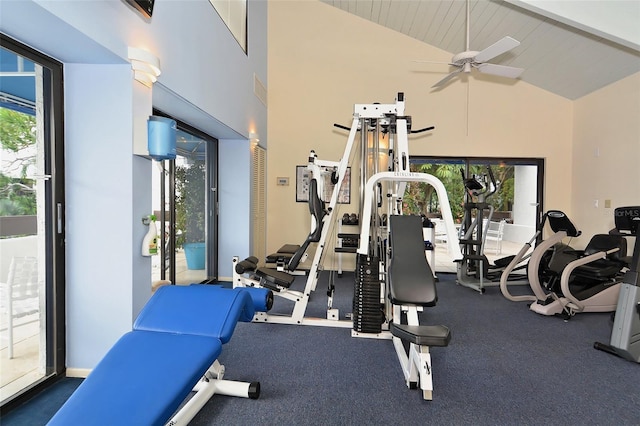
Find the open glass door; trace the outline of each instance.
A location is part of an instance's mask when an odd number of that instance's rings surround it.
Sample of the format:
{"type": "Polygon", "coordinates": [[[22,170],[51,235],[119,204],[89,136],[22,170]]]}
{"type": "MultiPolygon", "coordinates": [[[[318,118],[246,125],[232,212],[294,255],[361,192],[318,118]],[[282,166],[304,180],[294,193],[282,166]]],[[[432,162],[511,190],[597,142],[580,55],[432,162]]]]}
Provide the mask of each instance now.
{"type": "Polygon", "coordinates": [[[64,371],[64,201],[62,119],[62,65],[7,38],[3,36],[0,51],[0,120],[1,161],[0,182],[0,368],[0,397],[3,409],[13,404],[42,382],[64,371]]]}

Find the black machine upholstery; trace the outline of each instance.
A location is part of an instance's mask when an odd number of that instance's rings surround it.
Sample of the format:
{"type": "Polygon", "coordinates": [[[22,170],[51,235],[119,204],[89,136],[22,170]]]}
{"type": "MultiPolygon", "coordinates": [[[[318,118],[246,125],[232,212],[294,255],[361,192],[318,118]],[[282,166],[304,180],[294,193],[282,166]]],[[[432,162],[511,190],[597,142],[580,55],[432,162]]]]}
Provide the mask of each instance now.
{"type": "Polygon", "coordinates": [[[256,276],[261,279],[261,284],[265,287],[276,291],[280,291],[279,287],[289,288],[295,279],[295,276],[277,270],[272,268],[257,268],[255,272],[256,276]]]}
{"type": "Polygon", "coordinates": [[[390,331],[395,336],[401,339],[418,345],[422,345],[438,347],[443,347],[448,346],[451,338],[450,330],[446,326],[440,325],[435,325],[431,326],[427,325],[414,325],[398,324],[392,323],[390,331]]]}
{"type": "Polygon", "coordinates": [[[543,216],[543,222],[541,228],[545,227],[544,226],[544,222],[548,220],[550,228],[555,232],[565,231],[568,237],[577,237],[581,235],[581,231],[578,231],[575,226],[563,212],[558,210],[550,210],[543,216]]]}
{"type": "Polygon", "coordinates": [[[434,306],[437,301],[437,296],[434,276],[425,256],[422,229],[422,219],[417,216],[403,216],[391,215],[389,219],[390,228],[391,256],[389,268],[389,285],[390,299],[393,304],[405,304],[423,306],[434,306]]]}
{"type": "Polygon", "coordinates": [[[311,215],[315,220],[315,229],[312,230],[304,242],[293,255],[286,267],[287,270],[292,271],[296,270],[300,262],[310,243],[319,241],[321,236],[323,225],[323,219],[326,213],[325,208],[325,203],[321,199],[318,193],[318,187],[316,179],[311,179],[309,183],[309,210],[311,215]]]}
{"type": "Polygon", "coordinates": [[[625,264],[625,260],[627,253],[627,243],[625,238],[621,235],[599,234],[595,234],[591,239],[585,249],[583,255],[588,256],[599,252],[612,250],[617,248],[619,250],[610,254],[604,259],[597,260],[588,264],[580,266],[573,273],[582,277],[600,279],[605,279],[616,276],[625,264]]]}
{"type": "Polygon", "coordinates": [[[286,244],[280,247],[276,253],[271,254],[266,257],[266,263],[270,263],[289,262],[291,258],[300,247],[299,245],[286,244]]]}
{"type": "Polygon", "coordinates": [[[275,291],[279,291],[283,288],[289,288],[295,278],[295,276],[270,268],[262,267],[258,267],[258,259],[252,255],[235,264],[235,271],[239,274],[252,273],[255,277],[259,278],[264,287],[275,291]]]}

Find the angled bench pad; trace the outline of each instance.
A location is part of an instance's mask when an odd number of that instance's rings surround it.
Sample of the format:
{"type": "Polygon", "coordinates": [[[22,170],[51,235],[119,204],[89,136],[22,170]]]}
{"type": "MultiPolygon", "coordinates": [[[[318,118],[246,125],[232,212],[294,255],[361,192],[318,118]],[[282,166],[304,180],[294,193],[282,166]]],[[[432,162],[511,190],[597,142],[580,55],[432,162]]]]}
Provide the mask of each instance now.
{"type": "Polygon", "coordinates": [[[159,288],[139,315],[134,324],[134,330],[121,337],[51,420],[50,425],[164,425],[184,401],[200,378],[204,375],[221,353],[222,345],[230,339],[237,321],[251,321],[256,308],[260,309],[269,299],[270,292],[258,288],[252,293],[243,289],[232,290],[208,285],[192,285],[188,286],[167,286],[159,288]]]}
{"type": "Polygon", "coordinates": [[[133,331],[123,335],[53,418],[48,425],[163,425],[177,409],[198,381],[217,358],[223,347],[219,339],[194,335],[162,333],[143,331],[133,331]]]}

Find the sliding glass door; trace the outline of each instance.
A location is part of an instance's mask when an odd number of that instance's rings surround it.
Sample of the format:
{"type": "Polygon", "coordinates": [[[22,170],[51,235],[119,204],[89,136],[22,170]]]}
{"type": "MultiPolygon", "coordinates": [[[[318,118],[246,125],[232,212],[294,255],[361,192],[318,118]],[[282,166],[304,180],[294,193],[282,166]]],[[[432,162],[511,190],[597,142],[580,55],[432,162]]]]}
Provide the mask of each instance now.
{"type": "MultiPolygon", "coordinates": [[[[412,157],[410,161],[410,170],[431,174],[439,178],[443,183],[447,191],[454,219],[459,221],[463,218],[465,195],[464,179],[474,176],[481,181],[490,181],[489,172],[493,174],[497,187],[495,193],[486,199],[494,208],[494,219],[505,219],[511,223],[515,223],[535,228],[538,218],[541,217],[544,163],[543,159],[453,158],[412,157]]],[[[434,190],[428,185],[420,183],[410,183],[403,199],[405,212],[412,214],[424,214],[428,217],[439,215],[439,204],[434,190]]]]}
{"type": "Polygon", "coordinates": [[[0,130],[1,152],[0,191],[0,355],[0,397],[3,409],[18,402],[20,394],[25,396],[39,384],[64,371],[64,212],[62,89],[62,65],[2,35],[0,53],[0,130]]]}
{"type": "MultiPolygon", "coordinates": [[[[484,218],[487,222],[482,226],[488,226],[490,230],[501,229],[499,248],[495,250],[496,257],[517,253],[524,243],[531,239],[537,230],[542,213],[544,170],[544,163],[542,159],[438,157],[412,157],[410,167],[412,171],[432,174],[441,180],[446,188],[454,220],[460,226],[466,213],[464,207],[469,198],[466,194],[464,179],[473,177],[485,187],[491,187],[491,174],[495,181],[495,192],[482,194],[482,199],[492,206],[490,218],[486,210],[484,218]]],[[[455,272],[455,267],[451,259],[439,249],[445,250],[446,244],[437,244],[446,241],[446,236],[439,226],[441,218],[440,211],[440,201],[432,187],[422,183],[409,183],[403,199],[404,213],[423,215],[431,219],[435,224],[435,238],[438,270],[445,272],[455,272]]]]}
{"type": "Polygon", "coordinates": [[[176,144],[177,156],[175,160],[160,163],[154,179],[154,203],[153,208],[161,235],[159,256],[155,256],[153,262],[153,283],[168,282],[179,284],[185,284],[216,281],[218,273],[217,256],[217,140],[182,123],[178,123],[177,139],[176,144]]]}

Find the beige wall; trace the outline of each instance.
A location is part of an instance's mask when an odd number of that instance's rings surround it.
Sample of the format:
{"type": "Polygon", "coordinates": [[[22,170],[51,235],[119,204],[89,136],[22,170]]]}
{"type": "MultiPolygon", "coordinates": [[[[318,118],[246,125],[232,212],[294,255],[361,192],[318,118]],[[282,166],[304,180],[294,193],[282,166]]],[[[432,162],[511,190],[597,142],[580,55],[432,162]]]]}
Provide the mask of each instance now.
{"type": "MultiPolygon", "coordinates": [[[[340,160],[348,134],[334,128],[333,123],[350,124],[354,103],[393,103],[399,90],[405,93],[407,114],[412,116],[414,128],[436,125],[434,132],[411,137],[411,154],[416,155],[442,155],[540,157],[546,159],[545,208],[563,210],[570,214],[584,207],[571,197],[593,184],[580,171],[584,166],[573,160],[576,153],[573,147],[574,132],[586,133],[590,137],[596,123],[590,112],[593,104],[607,103],[601,107],[624,128],[615,131],[621,136],[605,139],[617,144],[623,138],[627,148],[638,141],[637,127],[638,107],[624,114],[637,119],[635,133],[629,135],[630,117],[620,121],[615,93],[600,99],[575,103],[586,124],[574,119],[574,102],[519,81],[498,80],[477,74],[454,82],[440,91],[431,91],[430,86],[447,74],[446,66],[411,62],[416,59],[449,61],[450,54],[322,3],[312,1],[275,1],[269,3],[268,60],[269,90],[267,210],[268,214],[267,251],[273,251],[284,243],[302,242],[309,230],[309,217],[306,205],[295,202],[295,165],[304,165],[310,150],[315,149],[321,159],[340,160]],[[276,186],[276,177],[290,177],[290,186],[276,186]]],[[[615,200],[621,194],[607,188],[619,184],[609,171],[597,172],[602,194],[615,200]]],[[[357,211],[356,184],[352,184],[352,205],[343,206],[339,213],[357,211]]],[[[638,100],[637,78],[621,89],[631,91],[638,100]]],[[[610,133],[602,128],[597,133],[606,135],[610,133]]],[[[591,143],[581,139],[575,145],[591,143]]],[[[599,120],[603,113],[593,112],[599,120]]],[[[325,267],[331,268],[330,260],[325,262],[325,267]]],[[[634,168],[636,187],[638,174],[634,168]]],[[[602,146],[601,160],[606,148],[602,146]]]]}
{"type": "Polygon", "coordinates": [[[585,246],[594,233],[606,233],[614,226],[613,213],[614,208],[627,205],[640,205],[640,72],[575,101],[574,139],[573,150],[573,190],[570,194],[572,217],[585,236],[580,238],[580,245],[585,246]],[[605,207],[605,200],[610,200],[611,208],[605,207]],[[594,207],[597,200],[599,207],[594,207]]]}

